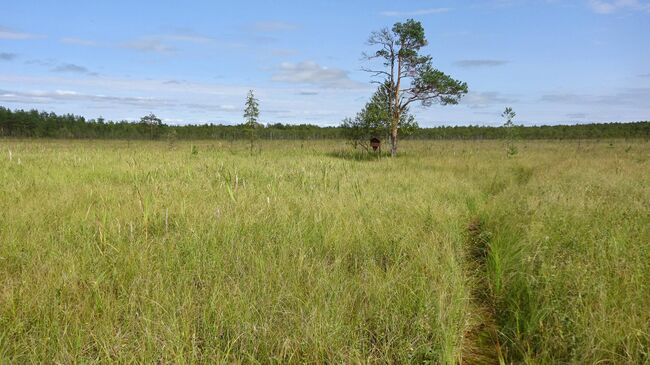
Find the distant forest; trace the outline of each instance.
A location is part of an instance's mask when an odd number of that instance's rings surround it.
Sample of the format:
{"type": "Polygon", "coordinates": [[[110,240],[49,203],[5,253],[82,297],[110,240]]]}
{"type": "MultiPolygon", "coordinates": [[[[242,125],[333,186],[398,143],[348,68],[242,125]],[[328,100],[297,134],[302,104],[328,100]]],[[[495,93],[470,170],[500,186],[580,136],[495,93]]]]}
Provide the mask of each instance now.
{"type": "MultiPolygon", "coordinates": [[[[136,122],[122,121],[116,122],[106,121],[101,118],[88,120],[83,117],[70,114],[61,115],[33,110],[28,111],[16,110],[0,107],[0,137],[41,138],[115,139],[247,139],[249,135],[245,125],[196,124],[178,126],[147,122],[136,122]]],[[[611,138],[650,138],[650,121],[625,123],[606,123],[542,126],[514,126],[514,136],[521,139],[588,139],[611,138]]],[[[256,131],[256,138],[265,139],[343,139],[347,137],[346,129],[342,127],[323,127],[307,124],[276,124],[259,125],[256,131]]],[[[501,127],[471,126],[444,126],[418,129],[404,139],[506,139],[508,131],[501,127]]]]}

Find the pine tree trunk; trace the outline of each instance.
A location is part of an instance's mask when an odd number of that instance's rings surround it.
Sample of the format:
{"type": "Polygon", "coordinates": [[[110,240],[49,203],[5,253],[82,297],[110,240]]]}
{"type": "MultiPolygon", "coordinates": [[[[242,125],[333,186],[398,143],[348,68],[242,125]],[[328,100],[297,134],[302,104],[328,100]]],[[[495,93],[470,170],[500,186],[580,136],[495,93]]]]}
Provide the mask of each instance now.
{"type": "Polygon", "coordinates": [[[397,81],[395,86],[393,103],[394,103],[392,114],[393,114],[393,120],[391,124],[391,134],[390,138],[391,142],[391,157],[397,157],[398,129],[401,115],[400,114],[400,93],[401,77],[402,61],[400,56],[398,54],[397,77],[397,81]]]}

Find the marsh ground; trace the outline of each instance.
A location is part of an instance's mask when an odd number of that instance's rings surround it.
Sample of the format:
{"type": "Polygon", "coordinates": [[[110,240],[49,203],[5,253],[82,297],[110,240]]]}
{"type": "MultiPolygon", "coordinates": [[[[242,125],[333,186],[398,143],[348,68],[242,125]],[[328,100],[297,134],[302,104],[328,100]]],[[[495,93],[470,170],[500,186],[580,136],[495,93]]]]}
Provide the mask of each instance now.
{"type": "Polygon", "coordinates": [[[508,158],[502,141],[405,141],[397,159],[352,155],[342,141],[260,142],[252,156],[245,142],[201,141],[191,142],[0,140],[0,362],[19,363],[127,362],[154,363],[467,363],[502,360],[507,363],[650,363],[650,143],[642,140],[584,141],[518,141],[518,155],[508,158]]]}

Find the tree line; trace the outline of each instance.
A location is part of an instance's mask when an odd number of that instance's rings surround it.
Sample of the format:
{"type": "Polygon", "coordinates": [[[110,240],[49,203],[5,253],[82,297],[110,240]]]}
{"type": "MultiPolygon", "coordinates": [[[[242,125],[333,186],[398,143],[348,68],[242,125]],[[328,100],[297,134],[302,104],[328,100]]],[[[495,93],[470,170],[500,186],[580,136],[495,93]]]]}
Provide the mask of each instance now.
{"type": "MultiPolygon", "coordinates": [[[[35,110],[13,110],[0,106],[0,137],[31,138],[116,139],[177,139],[181,140],[210,139],[232,140],[249,139],[250,133],[246,124],[234,125],[210,124],[168,125],[146,116],[139,122],[123,121],[107,121],[102,118],[90,119],[70,114],[59,115],[35,110]]],[[[462,140],[505,139],[511,136],[518,139],[582,139],[627,138],[650,138],[650,121],[624,123],[603,123],[570,125],[514,126],[509,128],[473,125],[463,126],[443,126],[427,128],[412,126],[408,136],[404,134],[403,139],[443,139],[462,140]]],[[[256,138],[265,140],[280,139],[295,139],[299,140],[318,139],[348,139],[355,131],[344,124],[336,127],[323,127],[307,124],[259,124],[256,129],[256,138]]]]}

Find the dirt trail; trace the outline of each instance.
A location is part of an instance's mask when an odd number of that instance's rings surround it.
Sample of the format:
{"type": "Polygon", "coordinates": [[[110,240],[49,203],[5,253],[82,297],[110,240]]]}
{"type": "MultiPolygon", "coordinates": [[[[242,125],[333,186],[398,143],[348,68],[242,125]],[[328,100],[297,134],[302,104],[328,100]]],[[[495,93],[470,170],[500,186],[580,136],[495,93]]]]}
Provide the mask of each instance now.
{"type": "Polygon", "coordinates": [[[467,268],[473,280],[472,300],[475,316],[474,324],[465,335],[465,341],[463,345],[462,364],[497,364],[504,363],[498,336],[498,327],[496,321],[496,308],[486,272],[486,261],[489,254],[489,235],[483,228],[479,218],[472,218],[467,227],[468,248],[466,253],[468,266],[467,268]]]}

